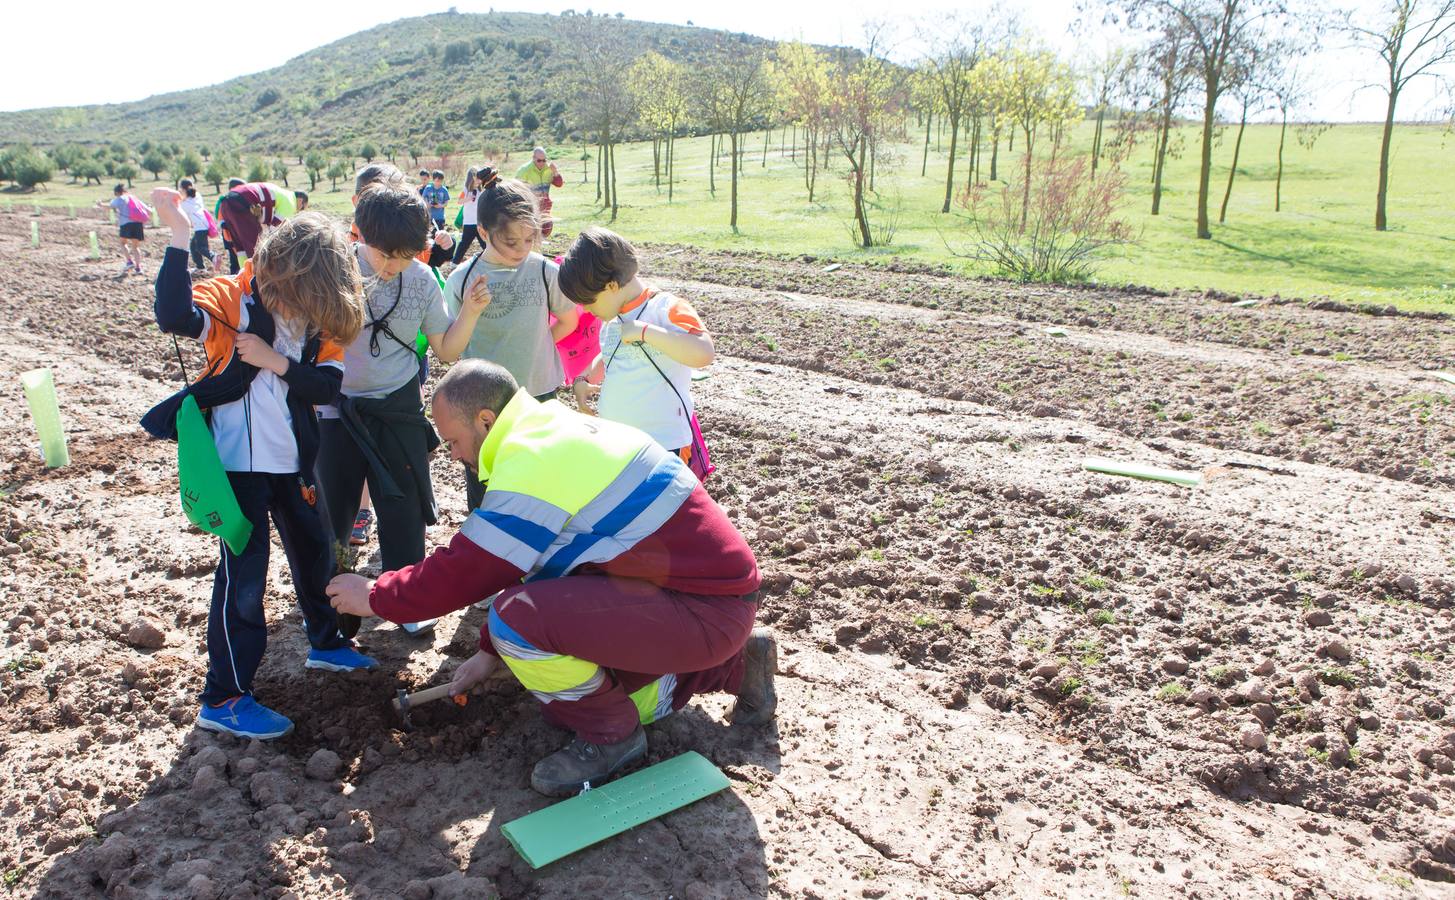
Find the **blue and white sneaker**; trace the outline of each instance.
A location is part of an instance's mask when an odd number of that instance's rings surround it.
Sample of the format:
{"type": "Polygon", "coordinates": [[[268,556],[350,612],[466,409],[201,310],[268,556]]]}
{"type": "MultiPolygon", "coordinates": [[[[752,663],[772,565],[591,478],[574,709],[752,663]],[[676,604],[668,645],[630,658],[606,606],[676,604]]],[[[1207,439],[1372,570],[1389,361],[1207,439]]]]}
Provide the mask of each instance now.
{"type": "Polygon", "coordinates": [[[329,650],[311,649],[305,662],[305,668],[339,672],[377,669],[378,662],[348,646],[329,650]]]}
{"type": "Polygon", "coordinates": [[[413,623],[401,623],[400,627],[408,636],[417,636],[432,630],[439,620],[432,618],[413,623]]]}
{"type": "Polygon", "coordinates": [[[291,732],[295,726],[288,718],[258,703],[249,695],[240,695],[216,707],[204,703],[195,723],[198,727],[211,731],[230,734],[240,737],[264,740],[276,739],[291,732]]]}

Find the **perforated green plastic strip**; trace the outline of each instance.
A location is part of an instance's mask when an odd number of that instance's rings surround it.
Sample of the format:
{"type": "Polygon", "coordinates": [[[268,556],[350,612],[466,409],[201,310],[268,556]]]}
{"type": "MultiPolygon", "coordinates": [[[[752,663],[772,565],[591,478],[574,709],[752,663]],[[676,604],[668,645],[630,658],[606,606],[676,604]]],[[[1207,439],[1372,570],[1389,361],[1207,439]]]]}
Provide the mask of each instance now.
{"type": "Polygon", "coordinates": [[[1133,463],[1127,463],[1096,457],[1084,459],[1083,466],[1087,471],[1120,476],[1173,483],[1188,486],[1197,486],[1202,480],[1201,473],[1165,469],[1133,463]]]}
{"type": "Polygon", "coordinates": [[[1443,371],[1436,371],[1431,373],[1435,378],[1455,385],[1455,374],[1443,371]]]}
{"type": "Polygon", "coordinates": [[[502,827],[502,833],[522,857],[534,868],[538,868],[720,791],[729,786],[728,777],[697,752],[688,752],[510,822],[502,827]]]}

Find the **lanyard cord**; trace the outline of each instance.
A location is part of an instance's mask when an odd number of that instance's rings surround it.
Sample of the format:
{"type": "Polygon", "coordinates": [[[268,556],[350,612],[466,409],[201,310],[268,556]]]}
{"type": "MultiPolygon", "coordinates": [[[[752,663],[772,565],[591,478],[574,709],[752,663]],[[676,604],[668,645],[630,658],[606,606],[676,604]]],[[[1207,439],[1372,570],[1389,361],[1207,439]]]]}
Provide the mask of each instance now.
{"type": "Polygon", "coordinates": [[[389,317],[395,312],[402,299],[404,273],[400,273],[397,277],[398,281],[396,296],[392,305],[383,315],[367,323],[370,333],[369,345],[371,356],[378,358],[381,353],[379,338],[381,332],[388,336],[402,347],[413,352],[413,348],[400,339],[392,330],[388,324],[389,317]]]}

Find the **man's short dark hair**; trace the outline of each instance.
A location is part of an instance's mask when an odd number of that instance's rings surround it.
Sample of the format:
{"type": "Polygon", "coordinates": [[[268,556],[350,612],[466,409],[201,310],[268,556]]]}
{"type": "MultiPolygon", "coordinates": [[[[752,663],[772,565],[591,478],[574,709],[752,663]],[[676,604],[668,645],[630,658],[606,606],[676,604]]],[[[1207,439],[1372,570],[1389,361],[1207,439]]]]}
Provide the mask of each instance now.
{"type": "Polygon", "coordinates": [[[615,281],[619,286],[628,282],[638,273],[639,268],[634,248],[626,239],[607,229],[593,226],[580,233],[565,254],[559,270],[558,283],[560,291],[569,299],[580,304],[589,305],[605,290],[608,283],[615,281]]]}
{"type": "Polygon", "coordinates": [[[466,359],[454,364],[436,386],[433,395],[435,403],[443,399],[453,411],[466,419],[473,420],[481,410],[489,409],[498,416],[518,391],[519,385],[509,371],[498,364],[480,359],[466,359]]]}
{"type": "Polygon", "coordinates": [[[420,195],[414,190],[406,190],[386,184],[374,184],[365,189],[355,209],[355,221],[361,240],[369,246],[391,257],[412,257],[424,249],[428,242],[430,217],[427,207],[420,195]]]}
{"type": "Polygon", "coordinates": [[[243,179],[235,177],[230,179],[229,178],[228,186],[230,190],[242,186],[247,183],[243,179]]]}
{"type": "Polygon", "coordinates": [[[441,179],[441,180],[445,178],[445,174],[442,170],[436,169],[431,174],[432,179],[441,179]]]}

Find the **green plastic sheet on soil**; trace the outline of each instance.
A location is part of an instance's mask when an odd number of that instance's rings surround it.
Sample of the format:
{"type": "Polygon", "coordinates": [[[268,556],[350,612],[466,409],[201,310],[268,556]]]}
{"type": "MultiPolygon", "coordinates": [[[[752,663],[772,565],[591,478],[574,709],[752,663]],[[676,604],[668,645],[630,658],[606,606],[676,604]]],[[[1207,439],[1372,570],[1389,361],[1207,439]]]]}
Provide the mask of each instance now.
{"type": "Polygon", "coordinates": [[[688,752],[505,824],[501,832],[522,857],[534,868],[539,868],[613,836],[718,792],[729,785],[727,777],[698,752],[688,752]]]}
{"type": "Polygon", "coordinates": [[[1167,469],[1133,463],[1122,462],[1098,457],[1088,457],[1083,462],[1083,468],[1090,472],[1172,483],[1187,486],[1198,486],[1202,479],[1201,473],[1167,469]]]}

